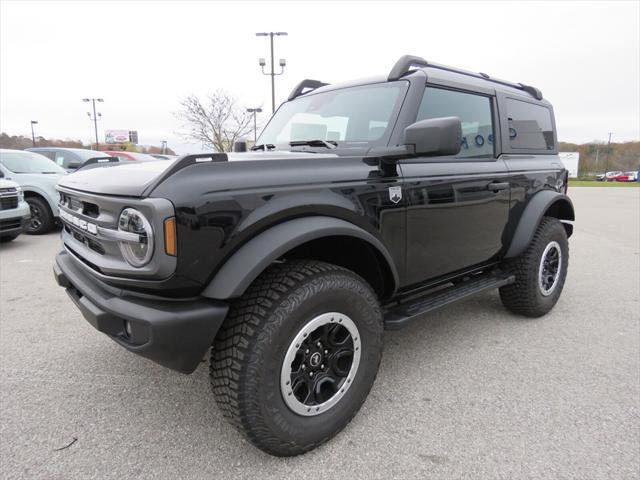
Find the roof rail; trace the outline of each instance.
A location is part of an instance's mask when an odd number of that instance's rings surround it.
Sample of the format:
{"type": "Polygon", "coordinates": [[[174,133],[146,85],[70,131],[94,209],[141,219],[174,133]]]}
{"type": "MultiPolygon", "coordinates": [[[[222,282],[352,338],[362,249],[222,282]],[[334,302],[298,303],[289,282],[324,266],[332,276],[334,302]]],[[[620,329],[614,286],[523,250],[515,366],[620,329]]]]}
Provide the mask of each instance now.
{"type": "Polygon", "coordinates": [[[388,81],[397,80],[411,71],[411,67],[428,67],[470,76],[482,79],[521,90],[528,93],[538,100],[542,100],[543,96],[541,91],[535,87],[519,83],[511,82],[494,78],[485,73],[478,73],[427,61],[423,58],[409,55],[403,55],[396,63],[389,74],[388,81]]]}
{"type": "Polygon", "coordinates": [[[409,72],[411,68],[415,66],[426,67],[430,64],[424,59],[420,57],[409,55],[404,55],[398,60],[390,72],[388,76],[388,81],[392,81],[397,80],[409,72]]]}
{"type": "Polygon", "coordinates": [[[320,87],[328,85],[328,83],[324,83],[317,80],[305,79],[298,84],[291,93],[288,98],[289,101],[295,99],[295,98],[311,91],[320,87]]]}

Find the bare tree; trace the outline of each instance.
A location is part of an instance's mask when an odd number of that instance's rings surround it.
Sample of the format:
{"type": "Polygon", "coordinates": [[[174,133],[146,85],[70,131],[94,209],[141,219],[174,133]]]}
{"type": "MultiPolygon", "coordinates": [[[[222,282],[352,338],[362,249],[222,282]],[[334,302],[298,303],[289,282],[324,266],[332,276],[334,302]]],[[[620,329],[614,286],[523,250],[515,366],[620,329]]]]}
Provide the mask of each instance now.
{"type": "Polygon", "coordinates": [[[184,137],[195,140],[219,152],[231,151],[235,142],[249,135],[252,130],[252,114],[237,105],[234,97],[224,90],[217,90],[202,100],[193,94],[180,101],[182,109],[175,115],[186,123],[184,125],[185,131],[179,133],[184,137]]]}

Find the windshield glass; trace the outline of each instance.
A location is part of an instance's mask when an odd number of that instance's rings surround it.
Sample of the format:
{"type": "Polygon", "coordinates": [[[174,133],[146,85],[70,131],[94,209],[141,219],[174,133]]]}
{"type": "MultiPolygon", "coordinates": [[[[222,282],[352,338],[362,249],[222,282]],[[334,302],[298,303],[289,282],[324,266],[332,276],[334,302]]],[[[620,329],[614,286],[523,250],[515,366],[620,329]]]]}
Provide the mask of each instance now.
{"type": "Polygon", "coordinates": [[[89,150],[77,149],[78,150],[73,150],[73,154],[74,153],[80,157],[81,159],[86,160],[93,158],[103,157],[107,157],[108,155],[103,152],[93,150],[89,150]]]}
{"type": "Polygon", "coordinates": [[[282,105],[275,114],[258,139],[257,144],[287,145],[295,141],[320,140],[338,142],[339,145],[346,146],[350,143],[375,143],[381,141],[392,127],[395,114],[409,83],[403,81],[345,88],[321,93],[305,95],[282,105]]]}
{"type": "Polygon", "coordinates": [[[66,173],[65,170],[46,157],[37,153],[23,151],[25,152],[0,152],[0,162],[10,171],[17,174],[22,173],[66,173]]]}

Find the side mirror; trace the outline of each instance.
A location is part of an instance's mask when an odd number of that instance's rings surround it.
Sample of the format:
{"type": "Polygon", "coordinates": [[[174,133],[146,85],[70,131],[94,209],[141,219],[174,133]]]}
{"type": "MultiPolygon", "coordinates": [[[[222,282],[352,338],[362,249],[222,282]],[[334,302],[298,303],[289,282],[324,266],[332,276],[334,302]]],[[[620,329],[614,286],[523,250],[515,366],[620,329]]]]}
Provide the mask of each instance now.
{"type": "Polygon", "coordinates": [[[69,162],[67,166],[67,169],[75,169],[79,168],[82,164],[82,162],[76,161],[71,161],[73,162],[69,162]]]}
{"type": "Polygon", "coordinates": [[[4,178],[4,174],[2,170],[0,170],[0,178],[4,178]]]}
{"type": "Polygon", "coordinates": [[[404,144],[415,147],[415,155],[432,156],[456,155],[460,152],[462,136],[461,122],[458,117],[442,117],[440,118],[428,119],[419,121],[405,128],[404,133],[404,144]]]}

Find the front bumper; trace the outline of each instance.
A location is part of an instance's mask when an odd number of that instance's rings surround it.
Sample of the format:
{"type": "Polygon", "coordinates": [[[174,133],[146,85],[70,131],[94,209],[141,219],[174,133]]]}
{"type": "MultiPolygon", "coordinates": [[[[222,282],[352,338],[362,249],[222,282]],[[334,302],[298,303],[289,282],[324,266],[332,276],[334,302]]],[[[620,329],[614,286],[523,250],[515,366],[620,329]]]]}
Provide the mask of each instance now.
{"type": "Polygon", "coordinates": [[[188,301],[144,298],[133,295],[126,291],[110,287],[96,279],[68,252],[62,251],[56,257],[54,268],[54,276],[59,286],[64,287],[72,300],[89,323],[98,330],[106,334],[123,347],[132,352],[148,358],[161,365],[185,373],[190,373],[194,371],[210,346],[228,311],[228,304],[203,298],[188,301]],[[128,334],[125,326],[125,322],[129,322],[128,334]]]}
{"type": "Polygon", "coordinates": [[[18,235],[26,230],[30,222],[31,218],[30,213],[26,216],[0,219],[0,236],[7,236],[18,235]]]}

